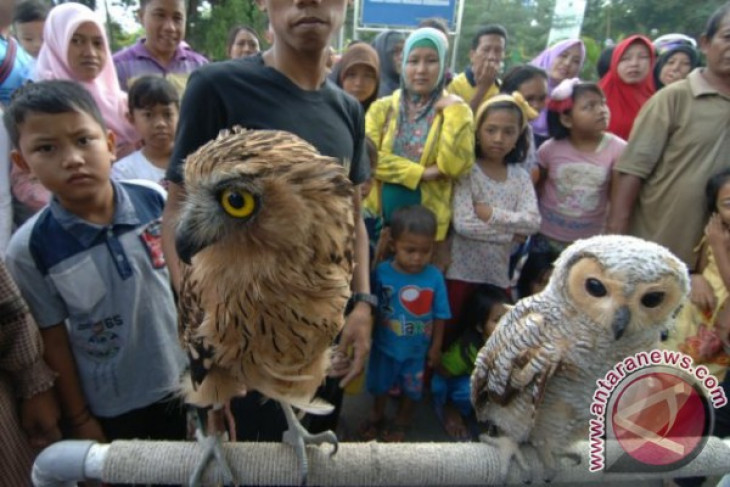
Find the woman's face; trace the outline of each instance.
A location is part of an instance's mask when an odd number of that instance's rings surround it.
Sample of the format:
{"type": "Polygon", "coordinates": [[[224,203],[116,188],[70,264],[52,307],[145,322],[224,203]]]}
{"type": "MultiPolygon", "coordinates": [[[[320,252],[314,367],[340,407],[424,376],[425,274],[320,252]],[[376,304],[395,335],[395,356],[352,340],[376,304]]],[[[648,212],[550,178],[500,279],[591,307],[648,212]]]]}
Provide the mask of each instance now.
{"type": "Polygon", "coordinates": [[[69,44],[67,54],[69,67],[72,72],[78,81],[89,82],[95,79],[101,72],[107,61],[107,56],[105,42],[104,38],[98,27],[93,22],[85,22],[80,25],[73,34],[69,44]]]}
{"type": "Polygon", "coordinates": [[[662,67],[659,75],[659,79],[664,85],[668,85],[686,78],[691,70],[691,60],[688,54],[683,52],[677,52],[670,56],[669,58],[662,67]]]}
{"type": "Polygon", "coordinates": [[[547,97],[547,80],[541,76],[536,76],[519,85],[518,89],[530,106],[534,109],[539,112],[545,108],[547,97]]]}
{"type": "Polygon", "coordinates": [[[651,57],[647,46],[642,43],[636,42],[630,45],[623,54],[618,63],[617,68],[619,77],[627,84],[635,84],[641,82],[648,76],[651,68],[651,57]]]}
{"type": "Polygon", "coordinates": [[[375,92],[377,84],[376,74],[374,69],[371,66],[363,64],[356,64],[348,68],[342,77],[342,84],[343,90],[353,96],[362,103],[369,99],[375,92]]]}
{"type": "Polygon", "coordinates": [[[236,59],[250,56],[259,52],[260,48],[258,38],[248,31],[242,28],[237,34],[230,49],[229,56],[232,59],[236,59]]]}
{"type": "Polygon", "coordinates": [[[440,72],[440,64],[438,54],[436,50],[428,47],[418,47],[411,50],[406,61],[405,74],[406,87],[414,94],[425,96],[433,92],[437,84],[440,72]]]}
{"type": "Polygon", "coordinates": [[[581,51],[579,45],[574,45],[560,53],[551,65],[549,74],[551,79],[558,83],[566,79],[571,79],[577,77],[580,69],[581,61],[581,51]]]}

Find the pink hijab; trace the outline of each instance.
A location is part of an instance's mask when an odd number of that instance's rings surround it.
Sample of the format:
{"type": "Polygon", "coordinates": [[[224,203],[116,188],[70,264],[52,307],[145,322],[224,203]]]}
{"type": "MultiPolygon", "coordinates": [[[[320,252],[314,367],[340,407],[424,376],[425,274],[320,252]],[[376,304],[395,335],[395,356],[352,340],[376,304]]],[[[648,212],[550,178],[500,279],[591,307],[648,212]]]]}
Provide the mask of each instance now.
{"type": "Polygon", "coordinates": [[[58,5],[51,9],[44,26],[44,42],[38,57],[32,79],[36,81],[59,79],[76,81],[87,89],[93,96],[108,128],[114,132],[117,137],[117,144],[135,143],[139,138],[134,128],[126,119],[127,107],[127,95],[120,88],[104,28],[100,20],[91,9],[79,3],[70,2],[58,5]],[[73,35],[80,25],[89,21],[96,25],[103,38],[107,57],[103,68],[99,75],[91,82],[82,82],[76,79],[68,63],[68,48],[73,35]]]}

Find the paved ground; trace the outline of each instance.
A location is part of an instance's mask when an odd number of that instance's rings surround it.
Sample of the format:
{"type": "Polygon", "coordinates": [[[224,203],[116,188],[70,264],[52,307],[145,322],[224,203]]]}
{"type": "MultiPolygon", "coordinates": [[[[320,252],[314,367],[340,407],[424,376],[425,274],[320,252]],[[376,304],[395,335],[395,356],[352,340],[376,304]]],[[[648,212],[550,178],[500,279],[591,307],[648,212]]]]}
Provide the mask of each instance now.
{"type": "MultiPolygon", "coordinates": [[[[406,441],[413,442],[447,442],[451,441],[445,432],[435,412],[430,403],[430,399],[426,398],[416,408],[412,426],[406,437],[406,441]]],[[[364,391],[359,394],[346,394],[343,403],[338,434],[345,441],[357,441],[356,432],[361,423],[367,419],[372,405],[372,397],[364,391]]],[[[396,400],[389,400],[390,418],[395,414],[396,400]]]]}

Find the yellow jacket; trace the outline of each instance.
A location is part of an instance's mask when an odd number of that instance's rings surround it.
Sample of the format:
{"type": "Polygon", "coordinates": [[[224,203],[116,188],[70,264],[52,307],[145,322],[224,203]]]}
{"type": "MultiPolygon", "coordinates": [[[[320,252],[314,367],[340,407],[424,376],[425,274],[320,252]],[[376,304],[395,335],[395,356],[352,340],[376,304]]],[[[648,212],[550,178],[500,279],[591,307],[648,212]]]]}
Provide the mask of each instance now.
{"type": "MultiPolygon", "coordinates": [[[[470,84],[464,72],[462,72],[454,78],[447,88],[447,92],[460,96],[468,105],[476,93],[476,87],[470,84]]],[[[480,105],[492,97],[499,93],[499,86],[494,82],[490,88],[489,88],[480,102],[480,105]]]]}
{"type": "MultiPolygon", "coordinates": [[[[392,154],[392,149],[396,132],[401,91],[397,89],[392,95],[379,99],[370,106],[366,116],[366,135],[371,138],[377,147],[379,158],[375,175],[377,181],[399,184],[411,189],[416,189],[420,184],[422,204],[434,212],[438,221],[437,240],[441,241],[446,237],[451,217],[451,199],[454,180],[469,172],[474,162],[475,142],[473,115],[469,106],[465,103],[459,103],[448,106],[436,115],[425,144],[420,161],[416,163],[406,158],[392,154]],[[440,172],[450,178],[434,181],[420,181],[425,168],[434,164],[438,166],[440,172]]],[[[379,212],[378,191],[372,191],[366,202],[366,207],[379,212]]]]}

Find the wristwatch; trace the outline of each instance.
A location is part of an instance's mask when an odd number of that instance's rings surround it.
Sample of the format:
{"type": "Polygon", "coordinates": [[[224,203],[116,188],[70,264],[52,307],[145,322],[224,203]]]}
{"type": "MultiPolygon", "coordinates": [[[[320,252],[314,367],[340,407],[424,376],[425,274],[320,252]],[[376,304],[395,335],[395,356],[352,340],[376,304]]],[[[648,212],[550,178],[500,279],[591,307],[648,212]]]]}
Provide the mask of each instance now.
{"type": "Polygon", "coordinates": [[[362,302],[366,303],[375,308],[378,306],[378,299],[376,295],[364,293],[354,293],[352,296],[353,303],[362,302]]]}

